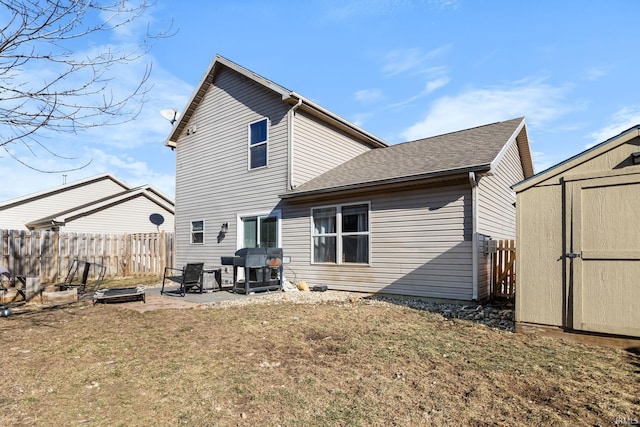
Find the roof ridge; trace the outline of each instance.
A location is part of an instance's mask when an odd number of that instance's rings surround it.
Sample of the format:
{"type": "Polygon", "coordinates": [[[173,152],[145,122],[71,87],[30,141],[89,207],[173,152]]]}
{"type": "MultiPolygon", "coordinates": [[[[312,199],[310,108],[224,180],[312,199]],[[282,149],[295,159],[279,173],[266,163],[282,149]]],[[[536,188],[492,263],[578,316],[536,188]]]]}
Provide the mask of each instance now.
{"type": "Polygon", "coordinates": [[[393,145],[399,145],[408,143],[421,141],[433,138],[439,138],[458,133],[470,131],[482,128],[510,122],[515,121],[521,121],[525,119],[525,116],[509,119],[486,124],[458,130],[445,133],[417,139],[403,142],[393,145]]]}

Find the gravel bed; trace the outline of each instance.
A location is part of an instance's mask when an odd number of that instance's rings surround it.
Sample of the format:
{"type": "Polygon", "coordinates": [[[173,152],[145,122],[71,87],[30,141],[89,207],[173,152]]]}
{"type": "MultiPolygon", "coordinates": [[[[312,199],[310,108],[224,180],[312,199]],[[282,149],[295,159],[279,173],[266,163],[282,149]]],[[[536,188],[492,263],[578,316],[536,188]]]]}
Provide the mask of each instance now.
{"type": "Polygon", "coordinates": [[[476,304],[467,305],[437,302],[419,298],[397,297],[392,296],[342,291],[328,290],[324,292],[302,291],[278,292],[261,295],[255,295],[251,298],[217,302],[209,305],[213,307],[222,307],[252,304],[279,303],[313,304],[313,303],[334,302],[361,303],[373,305],[399,305],[440,314],[446,318],[472,321],[494,328],[514,332],[514,312],[511,304],[488,304],[484,305],[476,304]]]}

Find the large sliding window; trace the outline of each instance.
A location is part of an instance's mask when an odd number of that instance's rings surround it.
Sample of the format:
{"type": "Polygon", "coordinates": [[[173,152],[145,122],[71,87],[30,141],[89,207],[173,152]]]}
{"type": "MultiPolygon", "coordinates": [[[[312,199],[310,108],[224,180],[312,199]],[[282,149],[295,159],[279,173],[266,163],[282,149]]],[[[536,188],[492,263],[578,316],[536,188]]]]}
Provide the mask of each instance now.
{"type": "Polygon", "coordinates": [[[349,263],[368,264],[370,260],[369,255],[370,238],[369,223],[369,203],[364,204],[342,205],[316,208],[312,209],[313,228],[312,233],[313,263],[334,263],[338,264],[349,263]]]}
{"type": "Polygon", "coordinates": [[[244,216],[240,218],[242,223],[242,238],[241,247],[251,248],[258,247],[278,247],[278,216],[270,215],[265,215],[263,216],[244,216]]]}
{"type": "Polygon", "coordinates": [[[259,121],[249,124],[249,169],[255,169],[267,166],[268,152],[268,126],[269,122],[266,118],[259,121]]]}

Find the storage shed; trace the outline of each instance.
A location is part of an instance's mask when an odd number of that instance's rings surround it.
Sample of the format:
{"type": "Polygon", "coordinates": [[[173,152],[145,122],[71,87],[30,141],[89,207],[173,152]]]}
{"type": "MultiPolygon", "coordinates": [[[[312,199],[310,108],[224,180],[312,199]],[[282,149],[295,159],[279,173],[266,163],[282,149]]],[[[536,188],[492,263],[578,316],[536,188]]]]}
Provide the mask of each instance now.
{"type": "Polygon", "coordinates": [[[565,161],[513,186],[516,193],[517,262],[516,323],[520,329],[528,325],[549,326],[565,331],[640,337],[640,193],[640,124],[565,161]]]}

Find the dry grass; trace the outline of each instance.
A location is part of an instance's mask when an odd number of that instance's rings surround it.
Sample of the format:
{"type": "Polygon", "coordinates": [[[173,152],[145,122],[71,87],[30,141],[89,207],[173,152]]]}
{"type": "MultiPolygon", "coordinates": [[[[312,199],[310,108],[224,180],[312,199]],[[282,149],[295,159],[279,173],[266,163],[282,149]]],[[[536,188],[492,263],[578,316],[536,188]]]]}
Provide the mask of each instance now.
{"type": "Polygon", "coordinates": [[[0,425],[25,426],[77,425],[100,426],[287,426],[542,425],[611,425],[617,421],[640,419],[639,358],[630,353],[502,332],[464,321],[446,320],[439,315],[365,300],[357,302],[304,305],[282,303],[221,308],[135,312],[120,304],[74,306],[0,318],[3,349],[0,359],[4,375],[0,388],[0,425]]]}
{"type": "Polygon", "coordinates": [[[163,279],[162,275],[158,276],[143,276],[115,278],[109,278],[104,281],[100,283],[99,288],[119,288],[141,286],[156,286],[161,283],[163,279]]]}

